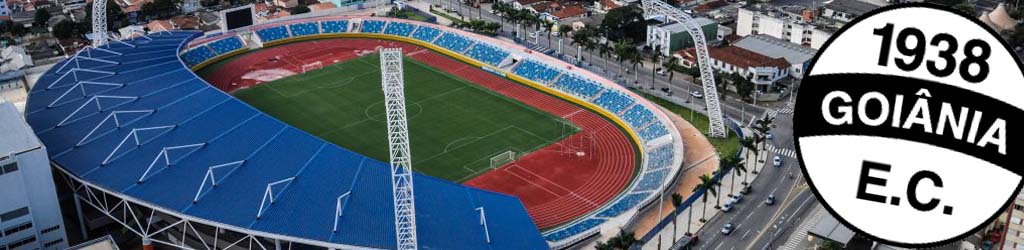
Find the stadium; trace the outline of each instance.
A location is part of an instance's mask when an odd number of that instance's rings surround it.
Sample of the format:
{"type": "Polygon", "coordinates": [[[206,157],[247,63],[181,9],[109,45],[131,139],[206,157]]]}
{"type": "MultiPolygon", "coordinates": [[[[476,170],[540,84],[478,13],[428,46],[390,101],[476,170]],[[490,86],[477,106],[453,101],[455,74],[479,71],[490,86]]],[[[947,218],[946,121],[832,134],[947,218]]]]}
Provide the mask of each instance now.
{"type": "Polygon", "coordinates": [[[338,15],[295,18],[260,24],[239,31],[211,34],[192,31],[155,32],[81,51],[44,74],[30,94],[25,118],[48,148],[62,180],[69,184],[82,204],[108,216],[147,241],[184,249],[396,249],[396,232],[380,72],[379,48],[402,48],[415,190],[415,230],[420,248],[429,249],[560,249],[600,232],[600,228],[626,225],[678,175],[684,145],[678,132],[663,111],[640,96],[602,77],[516,44],[439,25],[399,19],[338,15]]]}

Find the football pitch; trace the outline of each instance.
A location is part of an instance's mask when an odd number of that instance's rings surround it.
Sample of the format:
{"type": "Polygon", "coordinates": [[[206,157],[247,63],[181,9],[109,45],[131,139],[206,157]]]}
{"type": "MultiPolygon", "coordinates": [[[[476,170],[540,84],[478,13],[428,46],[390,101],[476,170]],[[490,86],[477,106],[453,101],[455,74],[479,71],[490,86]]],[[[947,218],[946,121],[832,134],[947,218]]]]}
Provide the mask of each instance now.
{"type": "MultiPolygon", "coordinates": [[[[579,129],[563,119],[493,92],[470,82],[405,57],[404,61],[406,101],[411,150],[414,169],[422,173],[460,183],[491,169],[491,158],[504,152],[511,151],[522,154],[534,151],[576,133],[579,129]]],[[[386,162],[389,158],[384,100],[381,84],[379,57],[376,53],[355,59],[237,91],[235,96],[262,111],[296,127],[338,145],[386,162]]]]}

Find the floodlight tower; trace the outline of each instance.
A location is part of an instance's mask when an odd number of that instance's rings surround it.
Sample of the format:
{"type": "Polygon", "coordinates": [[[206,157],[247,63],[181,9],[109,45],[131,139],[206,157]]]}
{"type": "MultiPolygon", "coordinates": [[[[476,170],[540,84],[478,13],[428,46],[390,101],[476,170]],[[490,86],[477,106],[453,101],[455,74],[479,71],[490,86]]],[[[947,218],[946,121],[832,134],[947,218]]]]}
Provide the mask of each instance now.
{"type": "Polygon", "coordinates": [[[93,35],[92,44],[93,47],[98,47],[106,44],[107,31],[107,27],[106,8],[107,0],[95,0],[93,2],[92,11],[93,15],[92,26],[93,35]]]}
{"type": "Polygon", "coordinates": [[[723,116],[719,100],[711,61],[708,52],[705,38],[702,27],[694,21],[692,17],[679,9],[660,0],[642,0],[642,5],[644,13],[647,18],[654,16],[660,15],[684,25],[689,35],[694,41],[705,98],[705,102],[708,110],[708,115],[710,119],[710,136],[715,137],[722,138],[726,137],[727,133],[723,120],[723,116]]]}
{"type": "Polygon", "coordinates": [[[397,250],[417,250],[415,211],[411,160],[405,103],[402,52],[401,48],[382,48],[380,51],[382,86],[385,97],[392,184],[393,188],[397,250]]]}

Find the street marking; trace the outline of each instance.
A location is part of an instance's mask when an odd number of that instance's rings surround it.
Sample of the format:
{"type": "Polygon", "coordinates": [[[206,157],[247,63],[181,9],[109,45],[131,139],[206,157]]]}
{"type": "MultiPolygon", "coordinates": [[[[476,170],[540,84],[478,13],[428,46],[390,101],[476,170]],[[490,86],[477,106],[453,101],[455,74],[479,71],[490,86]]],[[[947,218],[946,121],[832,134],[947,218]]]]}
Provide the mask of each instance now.
{"type": "Polygon", "coordinates": [[[741,239],[746,238],[747,236],[750,232],[749,228],[741,237],[741,239]]]}
{"type": "Polygon", "coordinates": [[[797,156],[794,149],[782,148],[777,147],[772,144],[767,144],[767,150],[776,154],[792,158],[797,158],[797,156]]]}
{"type": "Polygon", "coordinates": [[[714,250],[718,250],[722,245],[724,242],[725,241],[720,242],[714,249],[714,250]]]}

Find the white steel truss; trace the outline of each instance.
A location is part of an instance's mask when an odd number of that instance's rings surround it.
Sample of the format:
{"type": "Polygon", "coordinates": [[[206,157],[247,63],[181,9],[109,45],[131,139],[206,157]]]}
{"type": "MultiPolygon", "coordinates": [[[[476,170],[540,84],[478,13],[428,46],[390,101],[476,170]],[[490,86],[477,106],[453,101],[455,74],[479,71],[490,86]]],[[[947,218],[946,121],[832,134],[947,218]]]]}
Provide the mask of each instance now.
{"type": "Polygon", "coordinates": [[[219,181],[222,180],[234,172],[234,170],[246,162],[245,160],[238,161],[222,164],[209,167],[208,171],[204,176],[204,178],[193,200],[193,203],[197,203],[203,192],[207,182],[210,182],[212,188],[217,186],[219,181]],[[230,167],[225,173],[218,175],[215,171],[223,168],[227,168],[230,167]]]}
{"type": "Polygon", "coordinates": [[[397,249],[402,250],[417,249],[415,211],[411,159],[409,144],[404,88],[403,66],[402,61],[403,56],[401,48],[381,48],[380,54],[382,81],[382,86],[385,97],[388,129],[388,137],[394,199],[395,223],[396,231],[397,249]]]}
{"type": "Polygon", "coordinates": [[[92,11],[93,15],[92,26],[93,35],[92,44],[93,47],[99,47],[106,44],[107,40],[107,25],[106,10],[107,0],[98,0],[93,2],[93,6],[92,11]]]}
{"type": "Polygon", "coordinates": [[[704,34],[702,28],[693,20],[691,16],[661,0],[642,0],[642,6],[646,17],[662,15],[671,20],[684,24],[688,33],[693,40],[695,45],[705,98],[704,98],[710,120],[710,136],[720,138],[726,137],[727,133],[724,123],[713,70],[710,59],[704,34]]]}
{"type": "Polygon", "coordinates": [[[288,187],[295,178],[294,176],[277,181],[267,184],[267,186],[257,214],[257,219],[261,218],[266,206],[274,204],[284,189],[287,189],[288,187]],[[275,192],[275,187],[283,184],[284,186],[279,192],[275,192]],[[269,197],[269,205],[267,203],[269,197]]]}

